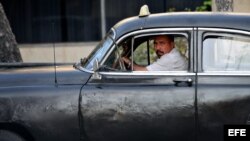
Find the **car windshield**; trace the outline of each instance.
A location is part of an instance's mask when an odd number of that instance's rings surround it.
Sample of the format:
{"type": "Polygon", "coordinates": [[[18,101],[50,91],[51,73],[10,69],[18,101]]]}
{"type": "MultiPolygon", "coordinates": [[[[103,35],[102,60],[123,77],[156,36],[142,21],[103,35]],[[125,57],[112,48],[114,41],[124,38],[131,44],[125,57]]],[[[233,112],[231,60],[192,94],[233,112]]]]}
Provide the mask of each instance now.
{"type": "Polygon", "coordinates": [[[98,60],[99,63],[110,48],[110,46],[112,46],[114,42],[115,35],[114,30],[110,30],[103,40],[102,40],[90,54],[86,59],[86,61],[83,65],[82,67],[83,67],[88,70],[93,70],[93,64],[94,60],[98,60]]]}

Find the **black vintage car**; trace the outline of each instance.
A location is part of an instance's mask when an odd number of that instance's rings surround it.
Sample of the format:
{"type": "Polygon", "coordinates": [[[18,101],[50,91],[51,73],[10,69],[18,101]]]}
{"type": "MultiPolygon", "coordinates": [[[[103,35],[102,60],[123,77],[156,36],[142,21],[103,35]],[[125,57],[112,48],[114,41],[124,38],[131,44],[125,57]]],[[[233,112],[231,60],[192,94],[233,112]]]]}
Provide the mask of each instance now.
{"type": "Polygon", "coordinates": [[[250,124],[250,15],[244,14],[214,13],[173,13],[151,14],[147,13],[123,20],[114,26],[107,35],[93,51],[89,56],[73,66],[21,66],[17,67],[7,66],[1,68],[0,77],[0,141],[67,141],[71,140],[94,141],[161,141],[165,140],[180,141],[222,141],[224,134],[224,125],[230,124],[245,125],[250,124]],[[128,57],[137,64],[146,66],[154,62],[156,58],[153,48],[153,37],[157,35],[170,35],[174,37],[175,46],[188,62],[188,69],[183,71],[133,71],[124,64],[120,57],[128,57]]]}

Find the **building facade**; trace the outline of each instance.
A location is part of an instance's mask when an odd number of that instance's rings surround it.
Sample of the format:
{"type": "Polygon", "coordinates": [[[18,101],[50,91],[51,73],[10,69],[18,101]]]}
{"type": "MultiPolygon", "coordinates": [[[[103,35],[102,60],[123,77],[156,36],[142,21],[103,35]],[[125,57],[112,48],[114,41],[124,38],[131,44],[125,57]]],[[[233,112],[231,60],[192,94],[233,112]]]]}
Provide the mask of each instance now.
{"type": "Polygon", "coordinates": [[[150,0],[79,0],[0,0],[4,8],[18,43],[40,43],[63,42],[77,42],[96,41],[102,39],[102,15],[105,20],[105,28],[104,32],[110,29],[117,22],[127,17],[138,15],[140,7],[146,3],[149,7],[151,13],[167,12],[168,10],[183,11],[186,9],[195,10],[196,7],[202,5],[204,0],[158,0],[156,1],[150,0]],[[105,2],[103,8],[101,1],[105,2]],[[105,10],[105,14],[101,13],[105,10]]]}
{"type": "Polygon", "coordinates": [[[212,3],[212,10],[218,12],[234,12],[245,13],[249,13],[250,11],[249,7],[250,3],[250,1],[248,0],[213,0],[212,3]]]}

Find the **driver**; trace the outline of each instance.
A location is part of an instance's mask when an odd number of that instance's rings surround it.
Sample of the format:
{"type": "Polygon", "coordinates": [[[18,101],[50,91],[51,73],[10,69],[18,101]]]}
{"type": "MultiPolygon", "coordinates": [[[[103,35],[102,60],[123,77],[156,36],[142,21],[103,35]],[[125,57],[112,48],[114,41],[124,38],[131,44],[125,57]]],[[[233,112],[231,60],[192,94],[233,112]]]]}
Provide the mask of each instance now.
{"type": "Polygon", "coordinates": [[[122,59],[127,66],[130,67],[133,65],[133,70],[138,71],[163,71],[182,70],[187,70],[188,65],[187,61],[174,46],[174,38],[171,36],[163,35],[159,35],[154,37],[154,48],[156,53],[158,57],[157,62],[156,60],[153,64],[146,66],[137,65],[137,64],[132,62],[128,57],[123,57],[122,59]]]}

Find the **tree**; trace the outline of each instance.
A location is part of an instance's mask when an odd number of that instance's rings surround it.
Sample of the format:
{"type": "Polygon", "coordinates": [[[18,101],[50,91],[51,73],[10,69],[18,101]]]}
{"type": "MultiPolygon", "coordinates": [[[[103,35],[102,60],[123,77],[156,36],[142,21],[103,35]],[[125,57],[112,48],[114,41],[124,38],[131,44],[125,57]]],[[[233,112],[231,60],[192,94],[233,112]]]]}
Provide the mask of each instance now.
{"type": "Polygon", "coordinates": [[[2,5],[0,1],[0,62],[3,63],[20,62],[22,62],[22,60],[20,52],[17,46],[17,43],[14,34],[13,34],[8,20],[6,16],[2,5]]]}
{"type": "MultiPolygon", "coordinates": [[[[201,6],[197,6],[194,11],[200,11],[198,12],[207,11],[211,11],[212,9],[212,0],[203,0],[203,4],[201,6]]],[[[169,8],[167,12],[175,12],[176,10],[174,7],[173,8],[169,8]]],[[[182,10],[185,11],[189,11],[187,12],[193,11],[191,8],[187,7],[184,9],[182,10]]]]}
{"type": "Polygon", "coordinates": [[[211,11],[212,9],[212,0],[204,0],[203,5],[196,7],[196,11],[211,11]]]}

